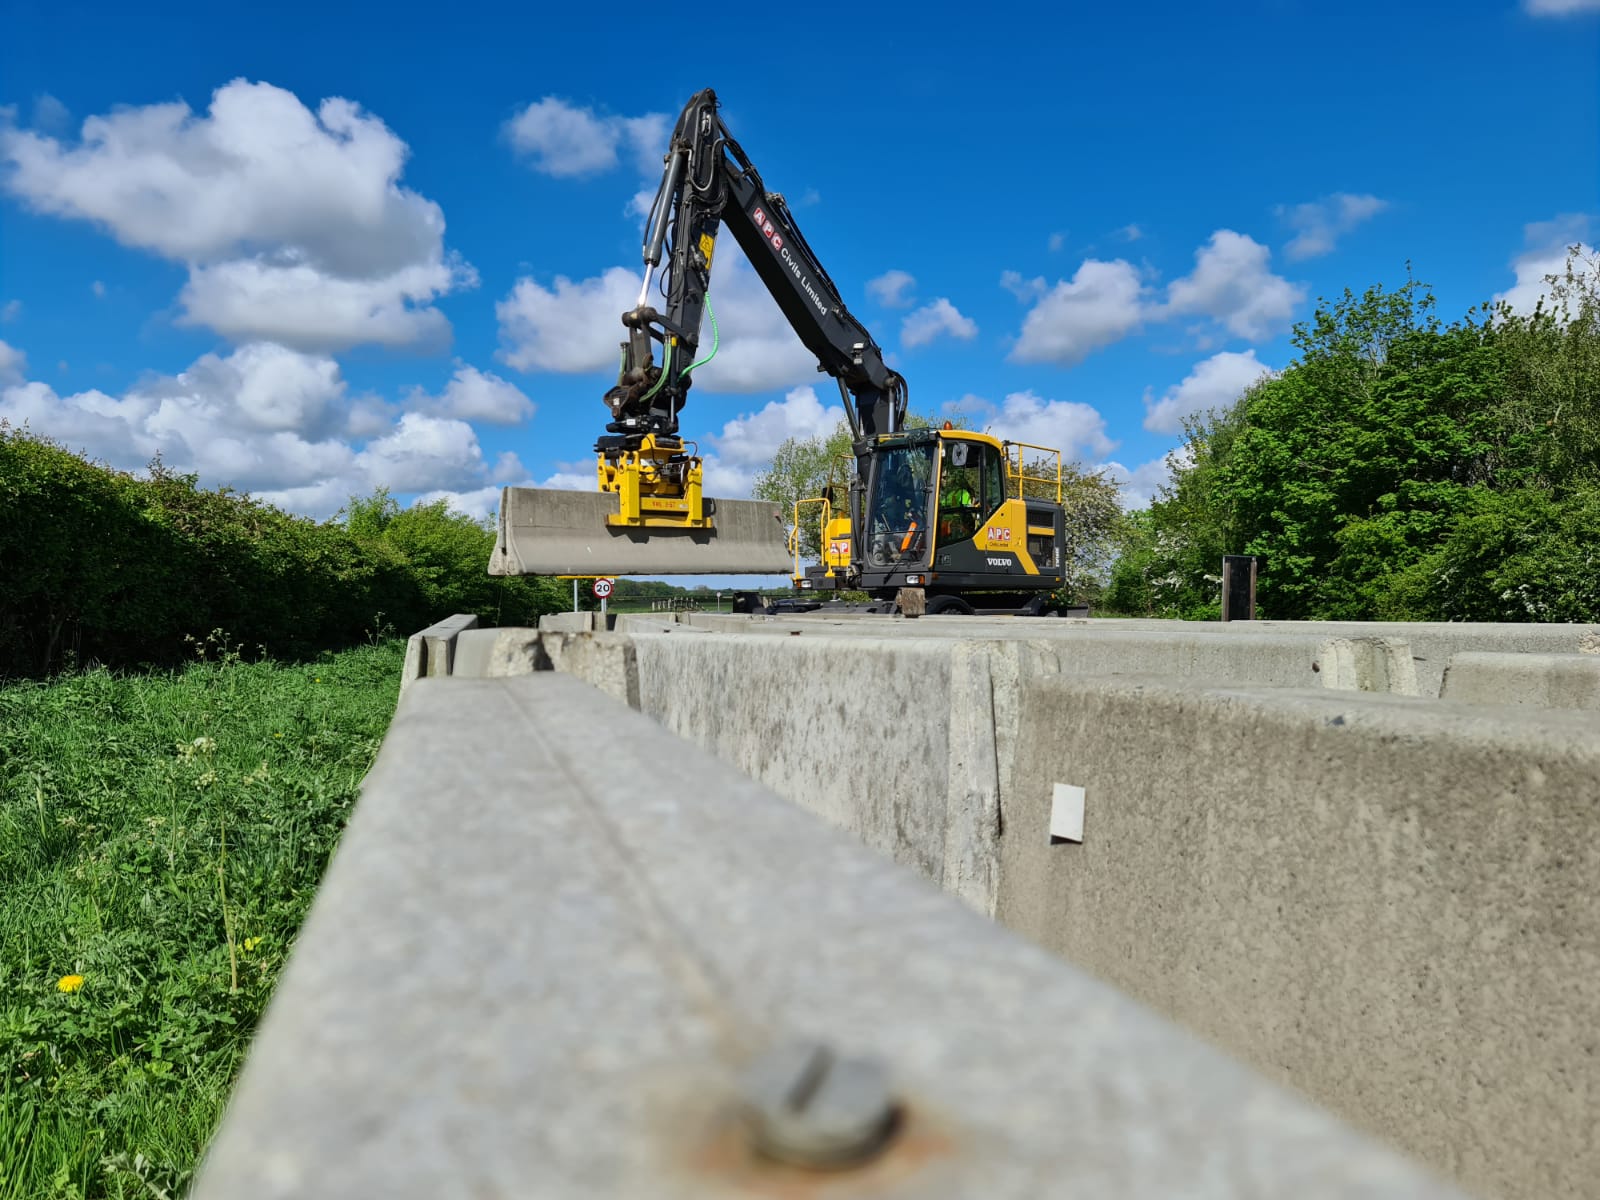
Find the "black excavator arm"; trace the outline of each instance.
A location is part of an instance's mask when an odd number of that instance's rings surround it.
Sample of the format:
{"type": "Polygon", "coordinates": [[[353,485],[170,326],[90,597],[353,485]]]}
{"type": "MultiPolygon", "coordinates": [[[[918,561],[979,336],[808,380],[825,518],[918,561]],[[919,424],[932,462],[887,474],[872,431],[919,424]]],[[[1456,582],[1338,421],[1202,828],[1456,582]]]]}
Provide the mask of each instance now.
{"type": "Polygon", "coordinates": [[[604,397],[613,417],[597,450],[637,447],[647,436],[659,443],[678,441],[678,416],[692,386],[719,225],[727,227],[804,345],[817,357],[819,367],[837,380],[859,456],[867,439],[902,428],[907,410],[905,379],[886,365],[880,347],[845,305],[837,289],[803,237],[782,194],[771,193],[719,115],[716,94],[708,88],[692,97],[677,120],[666,157],[663,177],[646,226],[644,245],[645,279],[637,306],[621,317],[628,330],[618,384],[604,397]],[[662,279],[665,312],[648,303],[653,274],[661,264],[665,249],[667,265],[662,279]]]}

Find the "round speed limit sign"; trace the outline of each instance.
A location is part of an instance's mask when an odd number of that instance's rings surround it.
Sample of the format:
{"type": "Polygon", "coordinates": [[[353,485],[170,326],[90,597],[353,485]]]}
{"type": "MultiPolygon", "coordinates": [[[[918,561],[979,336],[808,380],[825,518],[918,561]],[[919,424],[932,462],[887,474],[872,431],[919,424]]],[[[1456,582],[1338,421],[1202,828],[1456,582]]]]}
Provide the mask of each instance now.
{"type": "Polygon", "coordinates": [[[612,594],[614,582],[611,578],[596,578],[592,585],[593,595],[598,599],[604,600],[612,594]]]}

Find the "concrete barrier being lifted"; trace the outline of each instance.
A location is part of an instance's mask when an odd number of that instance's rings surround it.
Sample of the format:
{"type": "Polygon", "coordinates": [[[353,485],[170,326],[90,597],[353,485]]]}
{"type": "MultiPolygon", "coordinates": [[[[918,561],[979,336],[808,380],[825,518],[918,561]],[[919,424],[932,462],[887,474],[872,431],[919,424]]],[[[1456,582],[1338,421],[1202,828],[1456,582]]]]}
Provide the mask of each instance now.
{"type": "Polygon", "coordinates": [[[789,574],[793,568],[781,506],[767,501],[711,499],[713,528],[700,530],[644,529],[607,525],[607,519],[620,514],[620,499],[615,493],[509,487],[502,489],[496,542],[487,571],[491,575],[789,574]]]}

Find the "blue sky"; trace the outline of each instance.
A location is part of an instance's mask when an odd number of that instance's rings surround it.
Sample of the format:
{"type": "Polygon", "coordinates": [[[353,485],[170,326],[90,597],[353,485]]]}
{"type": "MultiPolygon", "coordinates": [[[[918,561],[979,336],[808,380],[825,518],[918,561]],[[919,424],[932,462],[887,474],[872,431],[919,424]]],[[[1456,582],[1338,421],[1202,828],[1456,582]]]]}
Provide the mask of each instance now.
{"type": "MultiPolygon", "coordinates": [[[[1128,481],[1127,503],[1139,504],[1161,480],[1185,412],[1228,400],[1256,375],[1290,360],[1289,329],[1323,296],[1416,276],[1434,286],[1446,318],[1499,295],[1527,306],[1569,242],[1592,243],[1600,218],[1600,0],[1521,0],[1421,5],[1248,0],[1230,5],[948,5],[629,10],[606,6],[279,5],[186,9],[11,1],[0,23],[0,416],[130,470],[152,457],[319,517],[378,485],[487,512],[501,483],[593,487],[592,447],[639,274],[639,192],[654,190],[668,125],[690,93],[710,85],[769,187],[782,191],[847,301],[909,380],[913,408],[935,416],[951,405],[1000,435],[1055,445],[1128,481]]],[[[699,373],[683,426],[708,455],[709,491],[742,496],[779,441],[831,429],[839,402],[725,238],[711,292],[723,327],[720,359],[699,373]]]]}

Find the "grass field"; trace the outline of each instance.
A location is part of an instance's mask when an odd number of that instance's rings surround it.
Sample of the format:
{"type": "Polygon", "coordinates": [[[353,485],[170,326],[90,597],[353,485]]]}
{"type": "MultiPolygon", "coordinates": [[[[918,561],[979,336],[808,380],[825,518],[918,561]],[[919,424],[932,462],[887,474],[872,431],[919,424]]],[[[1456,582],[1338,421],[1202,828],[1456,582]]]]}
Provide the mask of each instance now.
{"type": "Polygon", "coordinates": [[[242,1056],[393,712],[404,644],[393,642],[347,651],[308,665],[245,664],[232,655],[173,674],[121,677],[94,670],[49,682],[0,685],[0,1199],[180,1196],[216,1123],[242,1056]]]}

